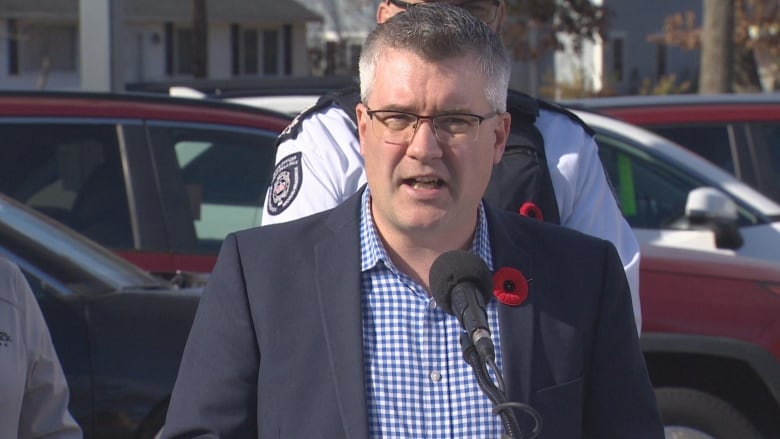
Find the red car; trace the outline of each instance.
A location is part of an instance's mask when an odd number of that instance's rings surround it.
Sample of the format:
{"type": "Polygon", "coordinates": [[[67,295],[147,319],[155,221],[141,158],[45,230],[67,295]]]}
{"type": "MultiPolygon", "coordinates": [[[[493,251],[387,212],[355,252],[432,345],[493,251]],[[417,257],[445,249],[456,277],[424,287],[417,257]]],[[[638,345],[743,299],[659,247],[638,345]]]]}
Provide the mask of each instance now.
{"type": "Polygon", "coordinates": [[[158,95],[46,92],[1,92],[0,97],[0,191],[47,214],[118,253],[144,269],[173,276],[178,272],[209,272],[213,266],[219,246],[227,232],[260,224],[263,202],[275,155],[274,143],[277,135],[290,122],[290,117],[276,112],[218,101],[174,98],[158,95]]]}
{"type": "Polygon", "coordinates": [[[780,438],[780,297],[780,265],[750,258],[666,247],[643,246],[640,276],[640,289],[643,320],[642,347],[667,428],[691,429],[708,436],[675,436],[671,437],[754,438],[780,438]]]}
{"type": "Polygon", "coordinates": [[[565,105],[596,111],[648,129],[680,144],[702,156],[762,192],[768,197],[780,202],[780,93],[760,93],[756,94],[638,96],[626,96],[565,101],[565,105]]]}

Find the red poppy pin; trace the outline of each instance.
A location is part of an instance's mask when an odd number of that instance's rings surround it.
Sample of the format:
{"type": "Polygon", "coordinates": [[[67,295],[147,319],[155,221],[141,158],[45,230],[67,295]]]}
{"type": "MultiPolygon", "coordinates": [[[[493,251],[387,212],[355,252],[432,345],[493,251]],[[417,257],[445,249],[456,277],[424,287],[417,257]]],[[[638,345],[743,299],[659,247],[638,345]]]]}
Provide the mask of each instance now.
{"type": "Polygon", "coordinates": [[[542,211],[539,206],[532,202],[525,202],[520,206],[519,211],[520,214],[540,221],[544,221],[542,211]]]}
{"type": "Polygon", "coordinates": [[[522,272],[514,268],[508,267],[502,267],[493,275],[493,294],[501,303],[511,306],[519,306],[528,298],[528,283],[522,272]]]}

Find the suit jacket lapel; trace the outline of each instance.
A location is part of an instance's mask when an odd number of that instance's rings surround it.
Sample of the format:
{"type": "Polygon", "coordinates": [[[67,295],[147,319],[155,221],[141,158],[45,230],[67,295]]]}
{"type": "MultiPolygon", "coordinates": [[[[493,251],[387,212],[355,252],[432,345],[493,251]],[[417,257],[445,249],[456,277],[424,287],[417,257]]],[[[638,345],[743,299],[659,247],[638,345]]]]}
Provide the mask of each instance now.
{"type": "Polygon", "coordinates": [[[519,306],[512,306],[498,303],[500,345],[502,357],[502,367],[509,400],[528,402],[530,397],[533,359],[532,355],[535,336],[534,311],[535,296],[541,293],[535,287],[532,259],[529,253],[520,245],[523,241],[517,224],[508,222],[499,213],[487,208],[488,223],[493,257],[494,271],[504,267],[511,267],[521,271],[529,282],[529,294],[527,300],[519,306]]]}
{"type": "Polygon", "coordinates": [[[315,245],[315,282],[320,303],[322,327],[325,334],[326,347],[330,369],[328,373],[334,384],[338,407],[344,429],[344,438],[364,438],[368,436],[368,431],[363,360],[361,291],[360,282],[360,253],[359,226],[360,192],[331,212],[323,230],[323,239],[315,245]]]}

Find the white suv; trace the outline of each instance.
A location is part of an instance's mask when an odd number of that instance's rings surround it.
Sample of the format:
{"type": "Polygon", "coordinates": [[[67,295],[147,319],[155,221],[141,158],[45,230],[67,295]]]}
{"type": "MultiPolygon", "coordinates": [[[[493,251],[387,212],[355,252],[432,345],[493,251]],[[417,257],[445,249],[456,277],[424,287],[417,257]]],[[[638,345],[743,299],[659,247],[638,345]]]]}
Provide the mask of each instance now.
{"type": "Polygon", "coordinates": [[[641,243],[653,243],[670,246],[703,249],[736,254],[780,262],[780,206],[776,203],[706,160],[676,144],[646,130],[612,118],[582,111],[574,113],[595,130],[603,164],[613,184],[625,215],[641,243]]]}

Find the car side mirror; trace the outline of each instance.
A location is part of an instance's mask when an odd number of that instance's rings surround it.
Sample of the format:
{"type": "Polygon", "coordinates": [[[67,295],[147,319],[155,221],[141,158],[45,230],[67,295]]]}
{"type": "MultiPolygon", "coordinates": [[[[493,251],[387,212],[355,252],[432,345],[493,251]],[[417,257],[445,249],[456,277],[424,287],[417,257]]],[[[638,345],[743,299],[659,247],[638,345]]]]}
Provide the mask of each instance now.
{"type": "Polygon", "coordinates": [[[729,197],[718,189],[707,187],[700,187],[689,192],[685,209],[686,216],[691,229],[709,229],[714,233],[716,248],[737,249],[743,245],[743,239],[739,231],[737,209],[736,203],[729,197]]]}

